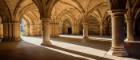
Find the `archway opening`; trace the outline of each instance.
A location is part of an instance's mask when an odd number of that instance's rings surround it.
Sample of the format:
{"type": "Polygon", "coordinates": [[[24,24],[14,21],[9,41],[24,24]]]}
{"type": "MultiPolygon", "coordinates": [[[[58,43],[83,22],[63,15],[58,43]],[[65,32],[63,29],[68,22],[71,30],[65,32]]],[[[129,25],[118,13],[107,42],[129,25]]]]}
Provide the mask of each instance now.
{"type": "Polygon", "coordinates": [[[41,36],[41,22],[38,10],[32,9],[34,10],[29,10],[27,11],[21,16],[20,21],[21,25],[20,23],[20,27],[21,31],[20,29],[21,33],[21,36],[41,36]]]}
{"type": "Polygon", "coordinates": [[[21,35],[25,35],[25,31],[26,31],[25,25],[24,18],[21,18],[20,30],[21,35]]]}
{"type": "Polygon", "coordinates": [[[99,21],[95,18],[97,17],[95,17],[91,15],[87,17],[88,27],[88,34],[91,35],[98,35],[96,36],[100,35],[100,26],[99,21]]]}
{"type": "Polygon", "coordinates": [[[63,29],[63,34],[72,34],[72,27],[70,22],[67,18],[63,23],[63,27],[62,31],[63,29]]]}
{"type": "Polygon", "coordinates": [[[20,24],[21,22],[20,27],[21,36],[30,36],[31,32],[30,25],[31,27],[31,24],[27,18],[23,17],[22,16],[21,20],[20,24]]]}

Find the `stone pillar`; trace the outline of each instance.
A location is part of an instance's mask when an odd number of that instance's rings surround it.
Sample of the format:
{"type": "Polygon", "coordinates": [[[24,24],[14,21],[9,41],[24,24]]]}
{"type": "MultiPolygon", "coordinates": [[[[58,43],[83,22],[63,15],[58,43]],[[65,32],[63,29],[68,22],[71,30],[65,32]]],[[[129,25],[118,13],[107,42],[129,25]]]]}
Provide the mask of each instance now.
{"type": "Polygon", "coordinates": [[[18,22],[13,22],[12,24],[12,28],[13,36],[12,34],[14,41],[20,41],[20,23],[18,22]]]}
{"type": "Polygon", "coordinates": [[[26,25],[24,25],[24,35],[26,36],[30,36],[30,25],[28,24],[26,25]]]}
{"type": "Polygon", "coordinates": [[[1,22],[0,27],[0,38],[3,38],[3,24],[1,22]]]}
{"type": "Polygon", "coordinates": [[[40,27],[39,26],[41,25],[37,24],[34,24],[30,25],[30,36],[37,36],[41,35],[40,32],[40,27]]]}
{"type": "Polygon", "coordinates": [[[79,26],[77,24],[73,24],[72,27],[72,34],[77,35],[79,34],[79,28],[78,30],[79,26]]]}
{"type": "Polygon", "coordinates": [[[58,37],[59,35],[59,23],[53,22],[55,23],[51,23],[51,36],[54,37],[58,37]]]}
{"type": "Polygon", "coordinates": [[[37,28],[38,30],[37,25],[33,24],[32,24],[32,36],[37,36],[37,28]]]}
{"type": "Polygon", "coordinates": [[[100,36],[103,36],[103,24],[101,22],[100,29],[100,36]]]}
{"type": "Polygon", "coordinates": [[[33,28],[32,24],[29,24],[29,31],[28,29],[29,33],[28,35],[30,36],[33,36],[33,28]]]}
{"type": "Polygon", "coordinates": [[[20,23],[18,22],[13,22],[7,23],[9,22],[4,22],[3,25],[3,41],[20,41],[20,23]]]}
{"type": "Polygon", "coordinates": [[[112,10],[111,14],[112,20],[112,44],[111,48],[108,53],[109,55],[122,56],[128,56],[128,55],[124,47],[124,15],[125,11],[123,10],[112,10]]]}
{"type": "Polygon", "coordinates": [[[43,40],[42,45],[48,45],[48,46],[53,44],[51,42],[50,39],[51,30],[50,32],[51,27],[50,26],[50,22],[51,18],[42,18],[42,28],[43,36],[43,40]]]}
{"type": "Polygon", "coordinates": [[[83,37],[84,39],[88,39],[88,23],[83,23],[83,37]]]}
{"type": "Polygon", "coordinates": [[[30,36],[31,35],[30,32],[30,25],[28,24],[26,25],[24,25],[24,35],[26,36],[30,36]]]}
{"type": "Polygon", "coordinates": [[[129,17],[127,17],[127,37],[126,41],[134,41],[134,32],[133,29],[134,31],[133,26],[133,20],[129,17]]]}
{"type": "Polygon", "coordinates": [[[3,38],[3,26],[2,21],[2,17],[0,15],[0,38],[3,38]]]}

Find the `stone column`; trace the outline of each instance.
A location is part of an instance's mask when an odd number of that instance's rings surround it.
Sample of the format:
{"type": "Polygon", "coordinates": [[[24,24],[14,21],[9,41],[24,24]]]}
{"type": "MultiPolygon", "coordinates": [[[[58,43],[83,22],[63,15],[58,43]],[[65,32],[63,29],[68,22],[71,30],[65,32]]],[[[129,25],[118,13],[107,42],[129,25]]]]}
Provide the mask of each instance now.
{"type": "Polygon", "coordinates": [[[88,23],[83,23],[83,37],[84,39],[88,39],[88,23]]]}
{"type": "Polygon", "coordinates": [[[128,56],[128,55],[124,47],[124,19],[125,21],[124,16],[125,10],[112,10],[111,14],[112,20],[112,44],[111,48],[108,53],[109,55],[122,56],[128,56]]]}
{"type": "Polygon", "coordinates": [[[30,29],[31,35],[32,36],[39,36],[40,34],[39,30],[40,30],[39,24],[32,24],[30,29]]]}
{"type": "Polygon", "coordinates": [[[133,26],[133,20],[129,17],[127,17],[127,37],[126,41],[134,41],[134,32],[133,29],[134,31],[133,26]]]}
{"type": "Polygon", "coordinates": [[[29,31],[28,29],[29,33],[28,35],[30,36],[33,36],[33,28],[32,24],[29,24],[29,31]]]}
{"type": "Polygon", "coordinates": [[[24,25],[24,35],[26,36],[30,36],[31,35],[30,32],[30,25],[28,24],[26,25],[24,25]]]}
{"type": "Polygon", "coordinates": [[[51,23],[51,36],[54,37],[58,37],[59,35],[59,23],[53,22],[55,23],[51,23]]]}
{"type": "Polygon", "coordinates": [[[3,24],[1,22],[0,27],[0,38],[3,38],[3,24]]]}
{"type": "Polygon", "coordinates": [[[13,40],[16,41],[20,41],[20,23],[18,22],[13,22],[12,24],[11,22],[13,35],[11,36],[13,36],[13,40]]]}
{"type": "Polygon", "coordinates": [[[51,18],[42,18],[42,28],[43,36],[43,40],[42,45],[52,45],[51,40],[50,42],[50,38],[51,30],[50,32],[51,27],[50,26],[50,22],[51,18]]]}
{"type": "Polygon", "coordinates": [[[3,38],[3,26],[2,21],[2,17],[0,15],[0,38],[3,38]]]}
{"type": "Polygon", "coordinates": [[[79,26],[77,24],[73,24],[72,27],[72,34],[77,35],[79,34],[79,29],[78,31],[79,26]]]}
{"type": "Polygon", "coordinates": [[[12,22],[8,23],[9,22],[4,22],[3,25],[3,41],[20,41],[20,23],[16,22],[12,22]]]}
{"type": "Polygon", "coordinates": [[[103,24],[101,22],[100,29],[100,36],[103,36],[103,24]]]}

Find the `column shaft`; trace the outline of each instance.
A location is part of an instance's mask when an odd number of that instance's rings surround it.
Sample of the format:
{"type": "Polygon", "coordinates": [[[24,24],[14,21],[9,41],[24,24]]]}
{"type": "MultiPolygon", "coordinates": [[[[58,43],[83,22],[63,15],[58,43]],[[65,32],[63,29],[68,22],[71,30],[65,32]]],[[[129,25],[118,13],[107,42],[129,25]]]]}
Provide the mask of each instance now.
{"type": "Polygon", "coordinates": [[[3,23],[3,41],[19,41],[20,39],[20,23],[3,23]]]}
{"type": "Polygon", "coordinates": [[[51,23],[51,36],[54,37],[58,37],[59,35],[59,23],[57,23],[53,22],[55,23],[51,23]]]}
{"type": "Polygon", "coordinates": [[[124,15],[125,11],[121,10],[115,10],[117,11],[112,11],[111,18],[112,16],[112,46],[109,52],[108,53],[109,55],[122,56],[127,56],[128,55],[124,47],[124,15]]]}
{"type": "Polygon", "coordinates": [[[88,38],[88,23],[83,23],[83,38],[86,39],[88,38]]]}
{"type": "Polygon", "coordinates": [[[127,41],[134,41],[134,32],[133,29],[134,31],[133,26],[133,20],[132,22],[131,18],[127,18],[127,41]]]}
{"type": "Polygon", "coordinates": [[[79,26],[77,24],[73,24],[72,29],[72,34],[77,35],[79,34],[79,29],[78,31],[79,26]]]}
{"type": "Polygon", "coordinates": [[[3,24],[0,24],[0,38],[3,38],[3,24]]]}
{"type": "Polygon", "coordinates": [[[50,39],[50,35],[51,33],[50,28],[51,30],[50,24],[50,20],[52,19],[48,18],[42,18],[42,28],[43,36],[43,40],[42,45],[52,45],[50,39]]]}

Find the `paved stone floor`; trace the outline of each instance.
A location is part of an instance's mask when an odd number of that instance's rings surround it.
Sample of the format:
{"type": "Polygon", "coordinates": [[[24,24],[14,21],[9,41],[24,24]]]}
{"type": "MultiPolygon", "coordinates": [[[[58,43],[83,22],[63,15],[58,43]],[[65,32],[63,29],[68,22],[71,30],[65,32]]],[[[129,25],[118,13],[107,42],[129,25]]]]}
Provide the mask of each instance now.
{"type": "Polygon", "coordinates": [[[138,60],[138,59],[123,57],[110,56],[106,54],[107,52],[110,48],[111,40],[110,38],[96,37],[89,37],[91,38],[87,40],[83,40],[82,37],[82,36],[65,35],[61,35],[61,36],[56,38],[52,38],[51,41],[53,44],[53,46],[41,46],[42,38],[40,37],[30,37],[22,36],[23,41],[19,42],[2,43],[0,43],[0,60],[138,60]]]}

